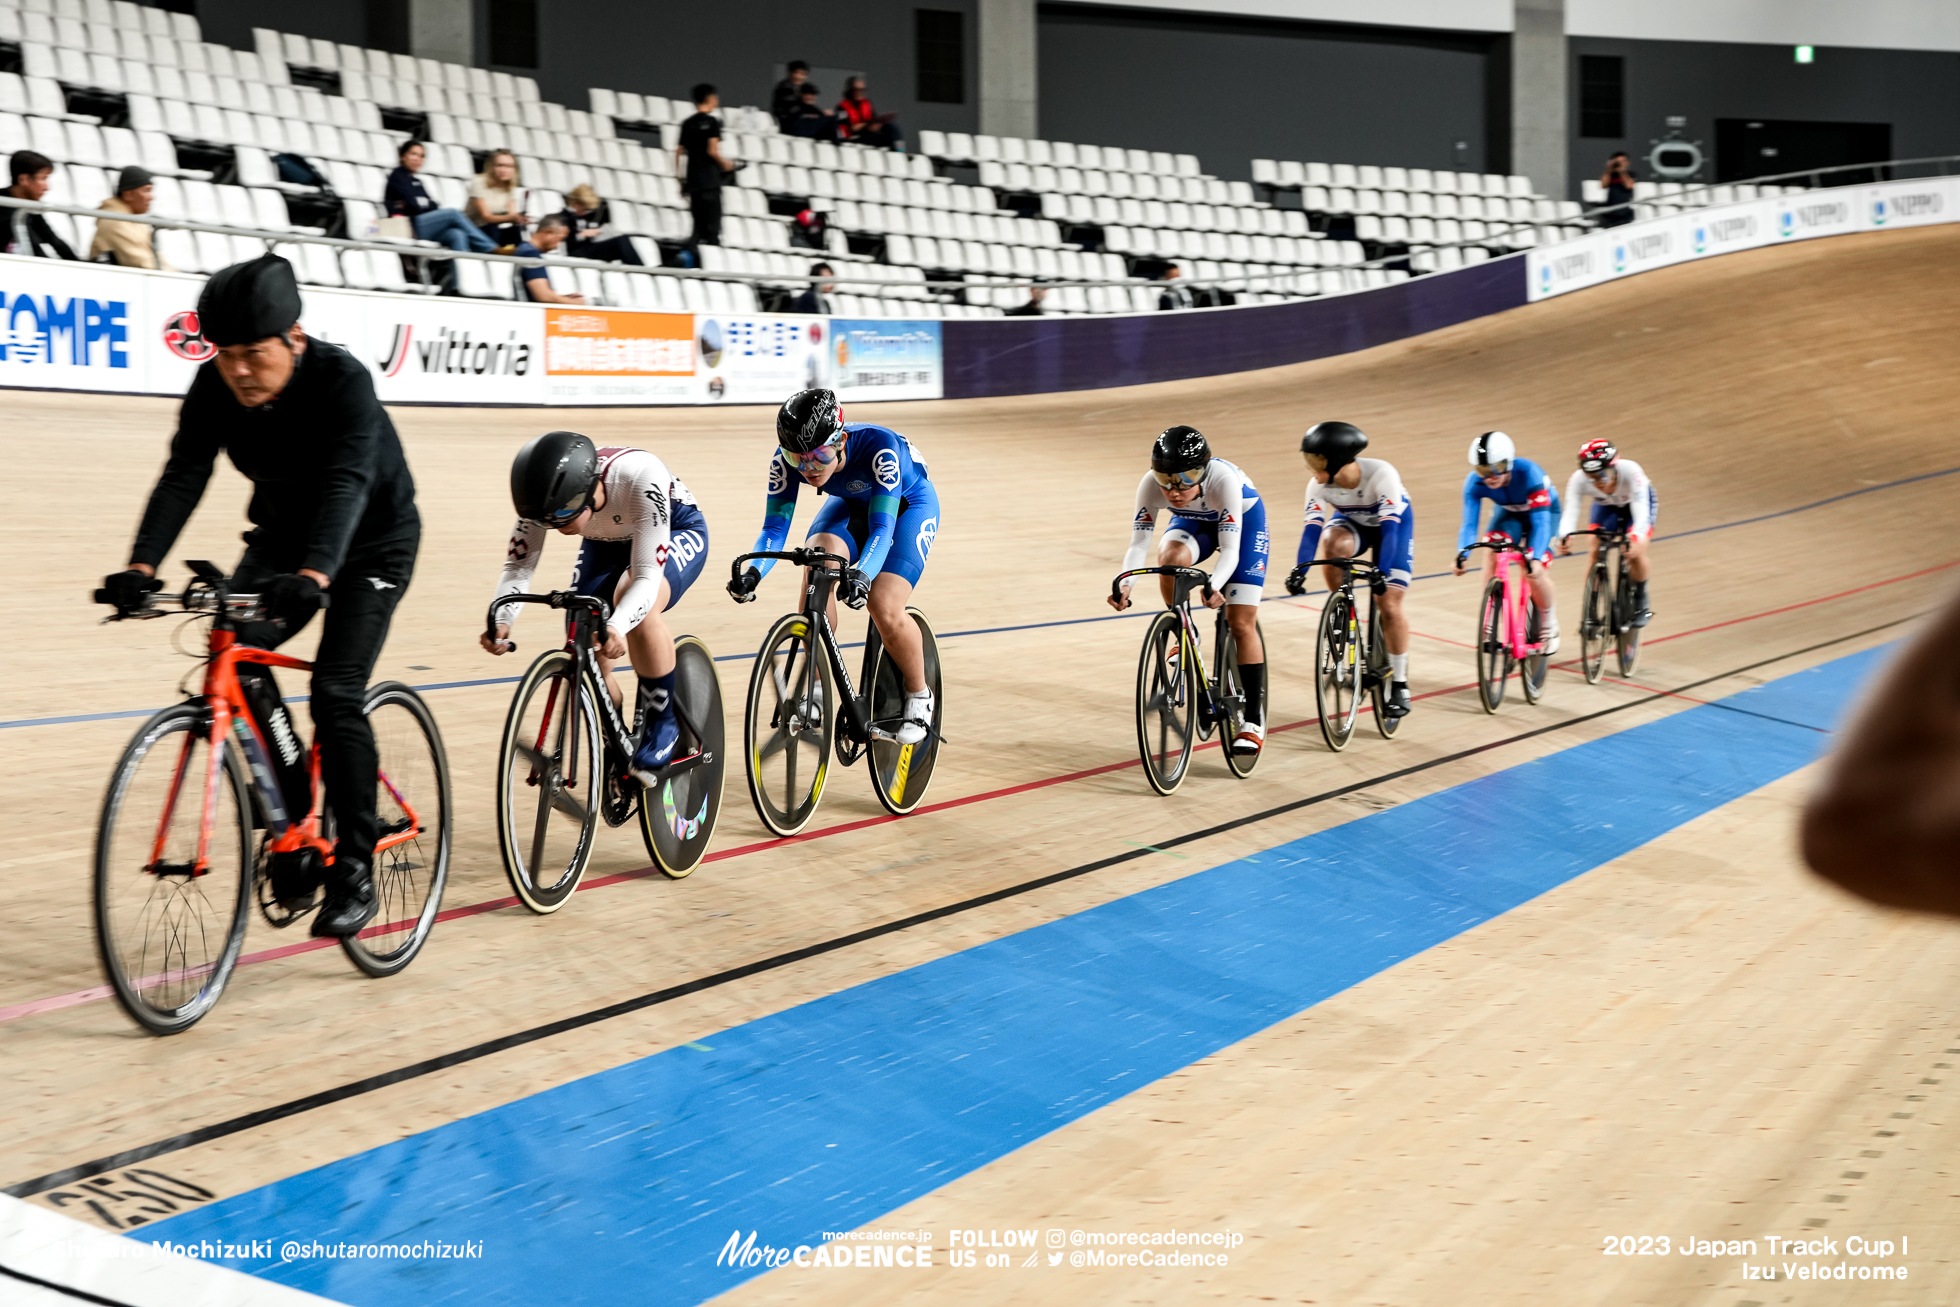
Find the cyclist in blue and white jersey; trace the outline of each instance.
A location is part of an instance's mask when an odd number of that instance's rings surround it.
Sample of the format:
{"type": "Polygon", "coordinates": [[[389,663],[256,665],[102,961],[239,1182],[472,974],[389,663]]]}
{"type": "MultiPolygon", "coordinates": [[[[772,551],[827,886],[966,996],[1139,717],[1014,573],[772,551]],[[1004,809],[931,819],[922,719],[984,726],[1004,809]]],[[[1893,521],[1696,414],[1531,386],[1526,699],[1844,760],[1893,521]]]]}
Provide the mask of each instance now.
{"type": "MultiPolygon", "coordinates": [[[[616,659],[629,655],[638,679],[639,734],[633,760],[633,775],[649,787],[672,757],[680,732],[672,704],[677,662],[673,638],[662,616],[683,597],[705,564],[709,541],[705,520],[687,487],[653,454],[634,447],[596,447],[584,434],[555,430],[531,440],[518,453],[511,469],[512,497],[519,516],[496,592],[497,598],[528,591],[549,529],[583,538],[572,580],[576,593],[601,597],[612,606],[599,661],[615,706],[623,706],[623,694],[611,672],[616,659]]],[[[520,605],[506,604],[497,613],[496,636],[480,635],[483,648],[501,656],[520,605]]]]}
{"type": "MultiPolygon", "coordinates": [[[[1191,566],[1215,554],[1212,595],[1205,603],[1214,609],[1223,606],[1237,647],[1241,680],[1247,702],[1243,727],[1228,746],[1237,754],[1257,754],[1264,745],[1263,707],[1264,651],[1256,623],[1271,550],[1262,499],[1246,474],[1232,463],[1213,456],[1203,435],[1190,426],[1173,426],[1158,437],[1151,454],[1151,468],[1138,485],[1130,546],[1122,565],[1124,570],[1145,566],[1159,510],[1168,509],[1172,515],[1159,549],[1159,566],[1191,566]]],[[[1167,605],[1175,598],[1174,577],[1162,577],[1160,586],[1167,605]]],[[[1105,597],[1119,611],[1129,607],[1130,580],[1125,580],[1121,600],[1105,597]]]]}
{"type": "MultiPolygon", "coordinates": [[[[1578,528],[1577,516],[1582,498],[1595,500],[1590,517],[1590,526],[1625,531],[1627,568],[1634,584],[1632,625],[1646,627],[1652,616],[1648,598],[1649,557],[1648,548],[1657,515],[1657,491],[1639,463],[1620,457],[1612,442],[1599,438],[1584,445],[1578,455],[1578,468],[1569,481],[1558,532],[1560,554],[1570,554],[1569,534],[1578,528]]],[[[1599,550],[1599,539],[1592,536],[1588,567],[1599,550]]]]}
{"type": "MultiPolygon", "coordinates": [[[[1463,519],[1459,539],[1459,552],[1478,541],[1482,504],[1486,499],[1494,505],[1487,533],[1509,535],[1532,562],[1527,581],[1539,612],[1549,628],[1543,633],[1529,633],[1533,643],[1542,638],[1547,655],[1557,652],[1561,638],[1555,604],[1555,589],[1549,571],[1552,556],[1551,541],[1560,510],[1560,500],[1548,474],[1534,462],[1516,457],[1513,439],[1501,431],[1488,431],[1472,440],[1467,457],[1472,469],[1463,486],[1463,519]]],[[[1486,584],[1494,568],[1495,553],[1484,551],[1481,574],[1486,584]]],[[[1467,570],[1461,561],[1452,568],[1459,577],[1467,570]]]]}
{"type": "MultiPolygon", "coordinates": [[[[1383,713],[1398,718],[1410,712],[1407,668],[1410,630],[1403,600],[1412,579],[1413,510],[1395,467],[1384,460],[1359,457],[1368,444],[1368,437],[1351,423],[1333,421],[1317,423],[1302,436],[1301,451],[1311,474],[1306,493],[1304,526],[1294,568],[1285,581],[1289,594],[1303,595],[1310,566],[1318,558],[1351,558],[1368,549],[1387,584],[1376,600],[1380,606],[1383,636],[1391,671],[1391,685],[1383,713]]],[[[1324,581],[1331,592],[1344,580],[1338,569],[1326,568],[1324,581]]]]}
{"type": "MultiPolygon", "coordinates": [[[[941,509],[924,460],[904,435],[871,423],[845,423],[841,404],[829,389],[808,389],[784,402],[777,418],[778,447],[769,464],[765,520],[753,550],[780,551],[788,537],[800,485],[808,482],[825,500],[814,518],[804,544],[849,558],[851,565],[837,591],[853,610],[869,606],[871,618],[906,682],[904,718],[894,736],[902,744],[917,744],[929,735],[934,698],[925,681],[923,642],[906,609],[937,534],[941,509]]],[[[775,560],[764,560],[727,585],[732,597],[746,603],[775,560]]]]}

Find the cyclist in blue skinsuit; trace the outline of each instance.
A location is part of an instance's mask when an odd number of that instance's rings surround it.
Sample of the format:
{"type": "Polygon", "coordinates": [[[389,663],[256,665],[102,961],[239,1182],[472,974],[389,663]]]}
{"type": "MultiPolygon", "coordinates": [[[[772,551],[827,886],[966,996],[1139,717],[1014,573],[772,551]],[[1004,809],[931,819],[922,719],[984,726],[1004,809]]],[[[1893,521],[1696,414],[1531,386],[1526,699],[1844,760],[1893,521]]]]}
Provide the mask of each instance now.
{"type": "MultiPolygon", "coordinates": [[[[894,738],[909,745],[926,739],[933,713],[933,698],[924,678],[923,641],[905,611],[938,530],[939,503],[924,460],[903,435],[872,423],[844,423],[841,405],[829,389],[808,389],[790,397],[780,409],[776,423],[779,448],[770,460],[764,525],[753,548],[757,551],[780,551],[788,537],[800,484],[807,482],[826,498],[811,525],[805,545],[848,557],[852,564],[838,590],[852,609],[870,608],[871,618],[906,681],[905,717],[894,738]]],[[[775,560],[764,559],[727,586],[736,600],[747,602],[775,560]]]]}
{"type": "MultiPolygon", "coordinates": [[[[1513,440],[1502,431],[1489,431],[1472,440],[1468,459],[1472,469],[1463,486],[1464,505],[1459,552],[1478,540],[1482,503],[1486,499],[1494,505],[1488,533],[1503,533],[1519,543],[1521,550],[1536,564],[1528,574],[1528,583],[1540,614],[1550,627],[1543,635],[1547,655],[1558,652],[1560,633],[1555,604],[1555,588],[1549,573],[1552,539],[1560,513],[1560,499],[1549,476],[1534,462],[1516,457],[1513,440]]],[[[1486,584],[1493,570],[1495,554],[1484,551],[1481,582],[1486,584]]],[[[1467,569],[1461,561],[1452,570],[1459,577],[1467,569]]]]}

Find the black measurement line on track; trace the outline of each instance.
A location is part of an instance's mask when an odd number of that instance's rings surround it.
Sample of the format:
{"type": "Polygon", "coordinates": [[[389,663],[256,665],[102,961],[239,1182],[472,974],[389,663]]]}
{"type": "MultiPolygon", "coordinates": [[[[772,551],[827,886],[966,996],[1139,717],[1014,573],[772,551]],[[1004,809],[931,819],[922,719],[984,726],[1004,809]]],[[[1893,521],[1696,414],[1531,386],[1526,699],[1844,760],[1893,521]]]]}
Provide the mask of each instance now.
{"type": "MultiPolygon", "coordinates": [[[[1927,610],[1783,653],[1620,704],[1474,746],[1250,814],[1101,859],[735,967],[504,1036],[14,1184],[0,1193],[24,1198],[92,1176],[262,1126],[479,1059],[642,1010],[1101,871],[1489,752],[1676,696],[1705,685],[1902,625],[1925,615],[1927,610]]],[[[1815,732],[1817,727],[1752,713],[1783,725],[1815,732]]]]}
{"type": "Polygon", "coordinates": [[[0,1264],[0,1276],[4,1276],[81,1301],[106,1307],[133,1307],[123,1300],[107,1298],[90,1292],[43,1279],[0,1264]]]}

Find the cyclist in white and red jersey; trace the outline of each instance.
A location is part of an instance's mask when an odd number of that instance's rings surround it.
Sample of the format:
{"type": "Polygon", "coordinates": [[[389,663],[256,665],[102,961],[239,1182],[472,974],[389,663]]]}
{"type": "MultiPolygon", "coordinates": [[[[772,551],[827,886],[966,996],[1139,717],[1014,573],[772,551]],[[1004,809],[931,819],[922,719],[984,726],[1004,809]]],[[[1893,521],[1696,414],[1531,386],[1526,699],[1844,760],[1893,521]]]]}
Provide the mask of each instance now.
{"type": "MultiPolygon", "coordinates": [[[[1634,583],[1634,627],[1645,627],[1652,617],[1648,596],[1649,559],[1648,550],[1657,515],[1657,489],[1637,462],[1620,457],[1613,443],[1600,438],[1584,445],[1578,455],[1578,468],[1568,482],[1559,529],[1559,553],[1570,554],[1569,534],[1578,528],[1578,513],[1582,495],[1593,501],[1590,525],[1604,529],[1625,531],[1628,569],[1634,583]]],[[[1599,539],[1592,536],[1590,559],[1597,556],[1599,539]]]]}
{"type": "MultiPolygon", "coordinates": [[[[583,538],[571,585],[579,594],[603,597],[612,605],[599,660],[616,706],[624,697],[611,672],[615,661],[628,654],[638,678],[639,735],[633,762],[634,776],[652,786],[658,770],[670,761],[680,733],[672,704],[676,659],[672,635],[663,618],[702,572],[708,549],[707,524],[688,489],[657,456],[638,448],[597,448],[582,434],[556,430],[527,442],[512,464],[512,498],[519,516],[496,593],[498,598],[528,590],[549,529],[583,538]]],[[[479,641],[491,654],[503,654],[518,604],[499,610],[495,639],[483,634],[479,641]]]]}

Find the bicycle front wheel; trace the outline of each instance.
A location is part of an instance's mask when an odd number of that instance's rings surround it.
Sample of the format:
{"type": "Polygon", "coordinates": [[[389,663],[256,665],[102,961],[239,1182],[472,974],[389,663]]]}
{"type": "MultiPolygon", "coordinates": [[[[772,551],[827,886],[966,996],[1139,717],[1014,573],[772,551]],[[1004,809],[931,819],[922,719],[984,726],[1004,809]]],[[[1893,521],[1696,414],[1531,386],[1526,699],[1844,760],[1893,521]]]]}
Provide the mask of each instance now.
{"type": "Polygon", "coordinates": [[[1331,751],[1342,751],[1351,738],[1359,711],[1360,670],[1358,628],[1351,600],[1343,591],[1331,593],[1322,611],[1316,643],[1315,688],[1320,729],[1331,751]]]}
{"type": "Polygon", "coordinates": [[[1608,591],[1608,574],[1603,564],[1596,564],[1588,573],[1583,596],[1580,634],[1582,671],[1587,682],[1596,684],[1603,673],[1606,648],[1613,638],[1611,627],[1612,598],[1608,591]]]}
{"type": "Polygon", "coordinates": [[[760,820],[776,835],[786,837],[799,833],[812,818],[820,801],[836,730],[834,696],[823,651],[816,646],[812,621],[803,614],[787,614],[771,628],[753,666],[746,704],[744,728],[745,765],[751,797],[760,820]]]}
{"type": "Polygon", "coordinates": [[[944,705],[942,681],[935,635],[924,613],[909,606],[905,613],[918,629],[923,651],[925,682],[933,694],[933,714],[928,737],[914,744],[902,744],[890,737],[902,724],[906,694],[903,675],[888,648],[879,642],[875,664],[866,678],[870,720],[875,729],[868,751],[871,781],[879,802],[893,815],[905,815],[915,810],[925,797],[936,763],[944,705]]]}
{"type": "Polygon", "coordinates": [[[686,634],[675,639],[677,670],[674,690],[683,730],[674,757],[699,754],[701,761],[682,772],[662,778],[658,788],[642,794],[640,806],[642,835],[650,856],[669,878],[687,877],[700,863],[710,847],[718,820],[725,769],[725,725],[723,700],[711,653],[699,638],[686,634]]]}
{"type": "Polygon", "coordinates": [[[1616,652],[1620,675],[1627,678],[1634,674],[1639,659],[1641,628],[1633,626],[1633,581],[1622,557],[1614,599],[1614,610],[1618,619],[1618,630],[1616,634],[1616,652]]]}
{"type": "Polygon", "coordinates": [[[364,709],[375,738],[378,762],[376,784],[377,841],[373,861],[373,875],[379,906],[374,922],[357,935],[340,939],[343,950],[356,967],[370,976],[388,976],[403,970],[419,952],[437,919],[449,869],[451,838],[451,792],[446,756],[432,712],[414,689],[400,682],[381,682],[369,688],[364,709]]]}
{"type": "Polygon", "coordinates": [[[597,708],[572,652],[562,649],[542,653],[520,679],[506,720],[498,762],[497,814],[502,860],[514,892],[529,909],[540,914],[556,911],[574,892],[587,865],[598,820],[604,763],[597,708]]]}
{"type": "Polygon", "coordinates": [[[1163,612],[1154,617],[1147,630],[1138,670],[1136,708],[1136,726],[1141,759],[1148,782],[1157,793],[1168,795],[1176,791],[1186,775],[1196,736],[1196,693],[1194,660],[1184,645],[1182,625],[1176,612],[1163,612]]]}
{"type": "Polygon", "coordinates": [[[1494,578],[1487,587],[1481,604],[1476,640],[1476,657],[1479,699],[1487,713],[1495,713],[1503,700],[1506,680],[1513,666],[1504,619],[1505,586],[1502,578],[1494,578]]]}
{"type": "MultiPolygon", "coordinates": [[[[1241,699],[1245,693],[1238,657],[1238,646],[1229,624],[1221,612],[1217,622],[1217,660],[1221,699],[1228,703],[1241,699]]],[[[1234,775],[1242,778],[1250,775],[1264,752],[1242,754],[1234,751],[1232,745],[1248,716],[1251,705],[1241,703],[1228,712],[1221,737],[1228,765],[1234,775]]],[[[1270,677],[1262,677],[1257,719],[1261,724],[1267,721],[1265,710],[1270,677]]],[[[1264,649],[1263,630],[1256,625],[1264,649]]]]}
{"type": "Polygon", "coordinates": [[[94,911],[98,952],[120,1005],[137,1023],[156,1035],[186,1031],[216,1004],[234,968],[244,941],[252,901],[254,816],[245,764],[234,749],[219,746],[214,776],[209,714],[201,704],[187,703],[163,710],[143,725],[125,749],[112,776],[100,818],[94,865],[94,911]],[[208,784],[213,788],[211,825],[204,828],[208,784]],[[202,862],[197,854],[203,834],[209,835],[202,862]]]}

